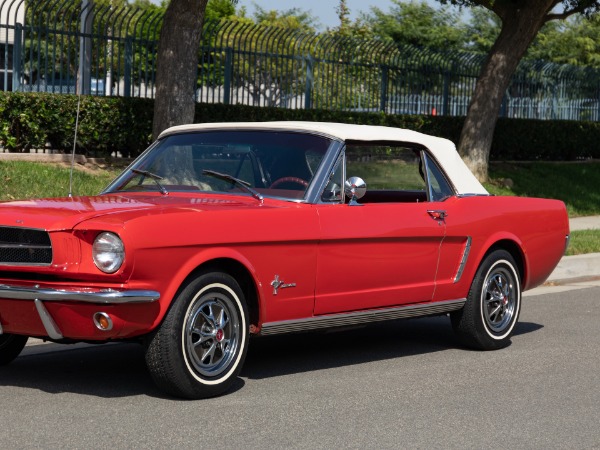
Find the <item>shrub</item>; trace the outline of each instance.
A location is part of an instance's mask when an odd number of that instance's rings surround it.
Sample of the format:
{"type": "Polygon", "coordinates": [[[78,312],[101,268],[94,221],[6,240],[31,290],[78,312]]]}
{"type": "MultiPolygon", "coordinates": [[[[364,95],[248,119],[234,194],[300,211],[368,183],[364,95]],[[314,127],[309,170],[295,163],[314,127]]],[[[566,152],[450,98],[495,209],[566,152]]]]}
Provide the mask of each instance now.
{"type": "MultiPolygon", "coordinates": [[[[46,147],[65,152],[72,151],[78,97],[73,95],[62,95],[41,93],[12,93],[0,92],[0,143],[11,151],[25,151],[46,147]]],[[[571,160],[600,158],[600,146],[599,142],[600,122],[552,121],[500,118],[497,124],[490,156],[490,160],[571,160]]],[[[114,152],[120,152],[123,156],[136,157],[150,144],[154,102],[150,99],[115,97],[100,97],[82,96],[76,150],[80,153],[91,156],[109,156],[114,152]]],[[[381,113],[365,113],[341,111],[270,108],[244,105],[196,104],[195,122],[212,122],[300,120],[380,125],[410,129],[428,134],[448,138],[457,144],[464,119],[460,117],[389,115],[381,113]]]]}

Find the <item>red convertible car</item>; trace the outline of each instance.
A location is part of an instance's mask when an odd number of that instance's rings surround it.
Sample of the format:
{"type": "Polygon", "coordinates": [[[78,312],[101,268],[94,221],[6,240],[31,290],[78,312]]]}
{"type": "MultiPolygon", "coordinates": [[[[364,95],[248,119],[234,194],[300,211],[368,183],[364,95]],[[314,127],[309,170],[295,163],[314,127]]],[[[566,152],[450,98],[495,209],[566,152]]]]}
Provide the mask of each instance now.
{"type": "Polygon", "coordinates": [[[170,394],[186,398],[202,398],[226,392],[241,370],[251,336],[308,331],[410,317],[448,314],[459,339],[467,346],[485,350],[508,346],[519,316],[522,291],[542,284],[562,257],[570,234],[564,203],[554,200],[491,196],[466,167],[450,141],[406,130],[373,126],[303,122],[272,122],[189,125],[170,128],[98,196],[17,201],[0,204],[0,364],[7,364],[19,355],[29,336],[60,343],[137,340],[145,345],[147,367],[158,386],[170,394]]]}

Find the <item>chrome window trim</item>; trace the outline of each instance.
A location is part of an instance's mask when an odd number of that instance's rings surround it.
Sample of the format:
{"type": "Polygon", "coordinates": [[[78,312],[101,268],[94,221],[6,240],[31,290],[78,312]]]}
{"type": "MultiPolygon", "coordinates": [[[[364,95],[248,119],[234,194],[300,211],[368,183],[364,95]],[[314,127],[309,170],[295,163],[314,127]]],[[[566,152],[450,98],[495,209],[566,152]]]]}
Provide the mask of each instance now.
{"type": "Polygon", "coordinates": [[[321,197],[326,186],[338,160],[342,153],[345,146],[343,142],[338,140],[332,140],[330,146],[325,154],[318,170],[313,177],[312,183],[307,190],[307,194],[305,197],[308,203],[315,204],[334,204],[337,202],[323,202],[321,197]]]}
{"type": "Polygon", "coordinates": [[[425,150],[421,150],[421,159],[423,163],[424,174],[427,191],[427,201],[432,203],[433,199],[433,191],[431,182],[430,178],[429,163],[429,159],[425,150]]]}
{"type": "Polygon", "coordinates": [[[428,193],[430,202],[433,201],[433,192],[429,176],[429,162],[431,161],[435,166],[444,179],[446,183],[452,191],[454,196],[458,195],[457,194],[457,189],[451,181],[443,168],[435,158],[432,154],[430,154],[427,148],[423,148],[421,157],[425,162],[424,166],[425,170],[425,174],[428,193]]]}

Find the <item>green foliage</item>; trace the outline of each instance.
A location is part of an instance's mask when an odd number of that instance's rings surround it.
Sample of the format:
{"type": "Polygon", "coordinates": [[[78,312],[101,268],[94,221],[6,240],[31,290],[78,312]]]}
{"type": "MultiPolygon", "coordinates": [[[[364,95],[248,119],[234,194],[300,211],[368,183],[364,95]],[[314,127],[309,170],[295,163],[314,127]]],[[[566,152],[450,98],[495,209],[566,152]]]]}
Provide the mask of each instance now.
{"type": "Polygon", "coordinates": [[[425,47],[448,50],[464,48],[465,44],[465,33],[464,28],[461,24],[460,15],[448,8],[443,7],[438,9],[433,8],[423,1],[402,2],[398,0],[392,0],[393,5],[387,13],[375,7],[371,8],[371,14],[368,20],[373,30],[374,34],[384,39],[390,39],[400,45],[411,45],[419,47],[425,47]]]}
{"type": "MultiPolygon", "coordinates": [[[[19,161],[0,161],[0,181],[4,187],[0,193],[0,201],[35,198],[62,197],[67,196],[69,189],[70,168],[53,164],[19,161]]],[[[84,172],[76,169],[73,174],[73,194],[78,195],[95,195],[102,191],[117,174],[117,170],[90,172],[84,172]]]]}
{"type": "Polygon", "coordinates": [[[298,30],[308,32],[316,32],[317,19],[309,12],[298,8],[292,8],[288,10],[281,11],[273,10],[266,10],[255,4],[255,23],[259,25],[271,26],[283,28],[290,30],[298,30]]]}
{"type": "Polygon", "coordinates": [[[466,50],[473,51],[479,53],[488,53],[499,35],[501,23],[499,17],[492,12],[482,7],[476,7],[471,10],[471,17],[465,28],[465,32],[466,50]]]}
{"type": "MultiPolygon", "coordinates": [[[[373,7],[371,13],[364,17],[368,30],[366,36],[374,35],[382,39],[391,39],[401,45],[408,44],[436,49],[472,51],[478,53],[488,53],[499,35],[502,23],[491,1],[469,1],[437,0],[444,5],[450,4],[470,7],[468,20],[465,24],[463,16],[447,8],[437,10],[423,2],[402,3],[398,0],[393,0],[394,5],[387,13],[373,7]]],[[[525,57],[528,60],[543,60],[555,63],[600,68],[600,15],[594,14],[600,2],[599,1],[559,2],[565,7],[587,4],[586,14],[574,15],[563,21],[550,20],[541,29],[532,43],[525,57]]]]}
{"type": "MultiPolygon", "coordinates": [[[[596,0],[554,0],[547,11],[552,11],[554,7],[560,5],[561,13],[557,18],[562,18],[566,15],[570,15],[574,13],[580,13],[589,16],[596,12],[600,9],[600,3],[596,0]]],[[[443,0],[436,0],[444,5],[449,4],[468,7],[481,6],[491,10],[497,13],[502,13],[509,9],[515,8],[520,3],[525,3],[531,0],[529,0],[443,0]]],[[[548,14],[554,14],[551,12],[548,14]]]]}
{"type": "Polygon", "coordinates": [[[590,67],[600,68],[600,16],[595,15],[591,17],[578,16],[560,23],[548,23],[541,31],[528,53],[528,58],[548,60],[560,64],[566,64],[590,67]]]}
{"type": "Polygon", "coordinates": [[[564,163],[542,162],[504,162],[490,164],[490,176],[492,180],[496,179],[499,186],[502,180],[509,178],[514,184],[509,188],[498,188],[493,185],[489,187],[490,192],[499,195],[513,195],[560,199],[566,203],[568,212],[570,217],[594,215],[600,214],[600,191],[598,187],[600,183],[600,163],[596,162],[564,163]]]}
{"type": "MultiPolygon", "coordinates": [[[[36,93],[12,93],[0,92],[0,143],[11,151],[19,152],[48,147],[66,152],[72,151],[77,105],[77,96],[36,93]]],[[[600,134],[600,123],[594,122],[559,121],[544,121],[500,118],[497,125],[490,158],[495,161],[508,160],[535,161],[600,159],[600,145],[597,138],[600,134]]],[[[77,145],[77,152],[88,155],[107,156],[116,151],[126,156],[136,156],[150,144],[154,100],[135,98],[82,96],[77,145]]],[[[410,129],[433,135],[448,138],[457,144],[464,118],[447,116],[395,115],[326,110],[315,110],[256,107],[244,105],[197,104],[195,122],[267,121],[280,120],[298,120],[338,122],[379,125],[410,129]]]]}
{"type": "Polygon", "coordinates": [[[230,0],[209,0],[206,7],[205,14],[205,21],[215,21],[223,19],[227,19],[235,15],[235,7],[230,0]]]}
{"type": "MultiPolygon", "coordinates": [[[[0,92],[0,143],[11,151],[19,152],[45,148],[47,143],[51,148],[63,151],[70,151],[73,145],[78,97],[71,95],[62,95],[38,93],[12,93],[0,92]]],[[[89,155],[107,156],[116,150],[126,156],[137,155],[149,145],[151,136],[153,101],[149,99],[81,96],[78,137],[76,152],[89,155]]]]}
{"type": "Polygon", "coordinates": [[[600,230],[580,230],[571,232],[571,237],[569,246],[566,253],[567,256],[591,253],[596,253],[600,252],[600,230]]]}

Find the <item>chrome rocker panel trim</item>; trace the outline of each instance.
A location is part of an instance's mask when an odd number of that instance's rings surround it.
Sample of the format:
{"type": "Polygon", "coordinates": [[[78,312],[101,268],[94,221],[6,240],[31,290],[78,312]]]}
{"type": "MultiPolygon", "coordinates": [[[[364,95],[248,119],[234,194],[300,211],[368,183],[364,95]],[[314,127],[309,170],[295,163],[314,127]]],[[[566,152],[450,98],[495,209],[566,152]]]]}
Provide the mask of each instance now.
{"type": "Polygon", "coordinates": [[[68,301],[89,303],[108,304],[145,303],[154,302],[160,298],[160,293],[155,291],[145,290],[122,290],[104,289],[92,291],[93,290],[61,290],[49,288],[14,286],[0,284],[0,299],[30,300],[51,301],[68,301]]]}
{"type": "Polygon", "coordinates": [[[270,335],[314,330],[344,326],[350,326],[382,321],[439,314],[443,314],[449,312],[461,309],[466,301],[466,299],[453,300],[415,305],[347,313],[334,314],[302,319],[281,321],[264,323],[261,328],[259,335],[270,335]]]}

